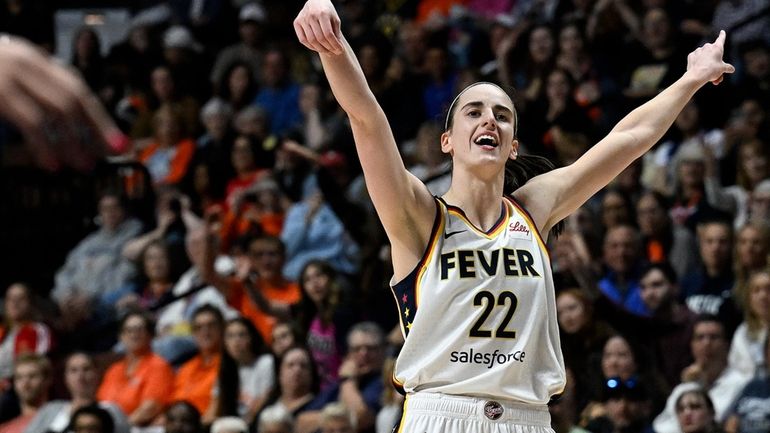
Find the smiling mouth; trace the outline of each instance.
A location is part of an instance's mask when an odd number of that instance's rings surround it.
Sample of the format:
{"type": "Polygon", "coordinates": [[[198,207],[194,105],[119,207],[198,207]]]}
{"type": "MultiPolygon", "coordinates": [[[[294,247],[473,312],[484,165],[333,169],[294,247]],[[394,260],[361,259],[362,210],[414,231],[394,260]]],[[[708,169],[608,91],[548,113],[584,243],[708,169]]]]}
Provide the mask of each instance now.
{"type": "Polygon", "coordinates": [[[478,145],[483,146],[497,147],[498,145],[497,139],[494,136],[486,134],[482,134],[484,135],[481,135],[475,139],[474,143],[478,145]]]}

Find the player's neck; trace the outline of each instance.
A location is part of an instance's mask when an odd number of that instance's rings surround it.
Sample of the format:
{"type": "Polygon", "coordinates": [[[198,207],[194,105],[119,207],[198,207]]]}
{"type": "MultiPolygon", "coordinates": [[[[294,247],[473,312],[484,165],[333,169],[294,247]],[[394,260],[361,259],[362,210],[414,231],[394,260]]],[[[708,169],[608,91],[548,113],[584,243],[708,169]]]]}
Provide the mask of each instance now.
{"type": "Polygon", "coordinates": [[[502,200],[503,190],[502,181],[498,182],[489,182],[480,180],[477,178],[456,176],[457,172],[453,177],[451,186],[448,192],[443,197],[447,203],[461,208],[465,213],[470,222],[482,230],[486,230],[492,227],[498,220],[500,216],[500,204],[502,200]]]}

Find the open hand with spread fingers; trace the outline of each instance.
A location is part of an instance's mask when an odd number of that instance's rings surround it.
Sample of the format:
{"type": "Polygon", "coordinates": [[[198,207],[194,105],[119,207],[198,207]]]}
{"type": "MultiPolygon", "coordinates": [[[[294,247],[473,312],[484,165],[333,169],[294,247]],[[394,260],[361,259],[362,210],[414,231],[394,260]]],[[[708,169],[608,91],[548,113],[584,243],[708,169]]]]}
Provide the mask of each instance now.
{"type": "Polygon", "coordinates": [[[342,34],[340,28],[340,19],[335,9],[330,0],[308,0],[294,21],[294,25],[295,31],[300,42],[307,47],[322,54],[341,54],[344,50],[342,40],[342,34]]]}
{"type": "Polygon", "coordinates": [[[687,60],[687,72],[691,74],[703,83],[710,82],[715,85],[719,84],[723,79],[725,73],[732,73],[736,70],[732,65],[723,61],[724,49],[726,34],[723,29],[714,42],[705,44],[689,54],[687,60]]]}

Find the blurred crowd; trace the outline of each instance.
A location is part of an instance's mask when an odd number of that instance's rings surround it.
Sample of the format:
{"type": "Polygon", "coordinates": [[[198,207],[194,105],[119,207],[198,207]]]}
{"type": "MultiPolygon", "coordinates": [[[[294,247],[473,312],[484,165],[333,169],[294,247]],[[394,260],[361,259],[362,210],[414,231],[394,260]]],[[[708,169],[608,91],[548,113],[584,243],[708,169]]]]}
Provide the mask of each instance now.
{"type": "MultiPolygon", "coordinates": [[[[159,2],[131,2],[133,19],[126,40],[106,48],[95,29],[85,24],[73,36],[71,63],[133,143],[129,153],[108,159],[111,179],[95,190],[95,229],[71,248],[55,274],[53,287],[32,287],[21,280],[3,289],[0,329],[0,432],[293,433],[389,432],[400,418],[402,398],[391,385],[393,364],[403,339],[390,290],[390,249],[366,191],[347,120],[322,77],[318,57],[297,44],[291,24],[301,2],[214,0],[159,2]]],[[[547,240],[556,281],[558,318],[569,379],[567,389],[550,404],[555,432],[629,433],[770,432],[770,403],[770,7],[762,0],[339,0],[341,22],[371,88],[386,113],[408,169],[439,197],[449,188],[451,163],[439,146],[445,111],[459,89],[478,79],[499,83],[511,93],[518,111],[518,136],[523,150],[566,166],[588,150],[619,118],[678,78],[686,68],[686,54],[724,29],[728,35],[725,57],[738,72],[697,94],[658,144],[567,220],[564,234],[547,240]]],[[[0,4],[0,30],[24,36],[49,51],[54,47],[53,8],[46,2],[6,0],[0,4]]],[[[12,144],[3,143],[4,167],[15,163],[12,144]]]]}

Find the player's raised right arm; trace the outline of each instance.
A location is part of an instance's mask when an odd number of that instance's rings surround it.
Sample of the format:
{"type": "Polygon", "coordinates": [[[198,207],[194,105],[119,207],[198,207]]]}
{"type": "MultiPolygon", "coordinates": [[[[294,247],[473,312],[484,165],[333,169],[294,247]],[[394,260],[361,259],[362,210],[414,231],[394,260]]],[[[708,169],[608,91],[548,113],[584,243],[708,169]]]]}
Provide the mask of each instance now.
{"type": "MultiPolygon", "coordinates": [[[[435,204],[427,188],[407,171],[401,158],[386,117],[370,89],[354,53],[341,34],[339,18],[330,0],[309,0],[294,21],[295,30],[301,43],[320,54],[325,73],[336,99],[349,116],[358,154],[363,168],[367,188],[394,249],[415,256],[414,265],[420,259],[428,240],[435,215],[435,204]]],[[[406,262],[404,267],[412,269],[406,262]]],[[[397,263],[393,263],[398,268],[402,267],[397,263]]]]}

